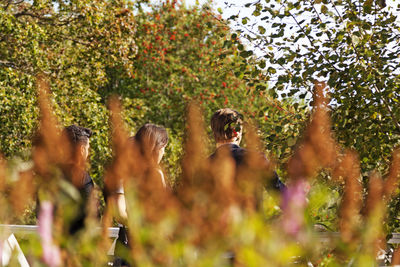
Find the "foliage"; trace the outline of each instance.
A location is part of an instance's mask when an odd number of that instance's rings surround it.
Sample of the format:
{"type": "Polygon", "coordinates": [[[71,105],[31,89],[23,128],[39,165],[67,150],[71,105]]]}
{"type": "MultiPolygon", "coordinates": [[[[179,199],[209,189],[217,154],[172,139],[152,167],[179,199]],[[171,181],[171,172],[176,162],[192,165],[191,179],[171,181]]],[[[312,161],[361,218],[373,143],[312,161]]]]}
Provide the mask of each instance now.
{"type": "Polygon", "coordinates": [[[266,63],[261,67],[273,82],[272,94],[284,97],[296,95],[300,99],[309,98],[314,79],[326,81],[330,88],[332,116],[334,121],[333,126],[338,139],[343,146],[355,148],[360,154],[364,176],[374,168],[382,169],[388,162],[392,148],[399,144],[400,131],[399,88],[399,48],[398,44],[399,24],[394,1],[344,1],[340,0],[326,1],[296,1],[286,0],[280,1],[269,0],[265,1],[250,1],[244,6],[252,13],[252,17],[231,16],[232,20],[236,21],[241,32],[240,36],[250,42],[256,51],[257,56],[261,57],[266,63]]]}
{"type": "Polygon", "coordinates": [[[265,78],[255,67],[256,62],[249,64],[242,64],[240,57],[240,50],[234,45],[237,41],[235,35],[231,33],[225,21],[218,15],[214,14],[208,6],[188,8],[174,1],[160,4],[139,6],[136,17],[137,29],[135,40],[138,46],[138,54],[133,63],[133,73],[128,77],[122,77],[117,69],[110,70],[110,83],[100,91],[105,100],[110,94],[118,94],[131,102],[123,104],[125,109],[137,108],[144,111],[141,117],[129,114],[125,119],[132,129],[148,121],[164,125],[169,131],[172,144],[167,147],[166,169],[170,172],[171,181],[175,180],[180,170],[176,166],[182,154],[182,144],[184,129],[184,118],[187,102],[196,101],[201,105],[207,121],[216,110],[223,107],[231,107],[243,113],[247,119],[254,119],[258,124],[266,142],[266,148],[282,162],[286,161],[299,135],[306,113],[305,106],[292,105],[290,101],[280,102],[263,93],[256,85],[243,78],[245,73],[250,73],[260,81],[265,78]]]}
{"type": "MultiPolygon", "coordinates": [[[[53,101],[56,113],[63,125],[77,124],[93,129],[94,135],[91,139],[91,174],[100,186],[103,182],[104,167],[112,156],[109,144],[106,104],[110,95],[118,94],[123,102],[125,118],[132,136],[138,127],[149,121],[163,125],[168,129],[170,140],[164,165],[172,184],[181,172],[178,163],[182,155],[185,107],[190,100],[201,103],[207,120],[216,109],[227,106],[235,108],[243,113],[247,119],[256,118],[266,142],[266,148],[282,162],[286,161],[297,138],[306,112],[303,107],[294,106],[289,102],[279,102],[264,94],[255,86],[248,86],[242,78],[245,73],[253,73],[254,64],[241,64],[239,50],[232,44],[236,41],[225,23],[208,6],[187,8],[174,2],[151,6],[140,1],[134,3],[121,1],[74,1],[69,4],[63,1],[51,2],[47,1],[23,2],[6,1],[1,7],[2,16],[0,26],[0,84],[1,104],[0,109],[1,135],[6,137],[0,143],[1,151],[8,157],[19,155],[27,159],[32,137],[37,127],[38,111],[36,107],[35,73],[45,73],[51,84],[53,101]]],[[[254,76],[264,79],[260,73],[254,71],[254,76]]]]}
{"type": "MultiPolygon", "coordinates": [[[[359,178],[360,170],[356,154],[348,151],[343,156],[333,138],[325,101],[316,94],[314,112],[302,139],[288,163],[289,181],[287,191],[273,199],[282,207],[280,213],[268,218],[262,209],[256,209],[255,200],[252,189],[258,189],[270,171],[258,159],[260,153],[255,151],[260,145],[254,128],[248,127],[248,144],[249,152],[240,171],[235,174],[229,154],[218,154],[215,162],[206,161],[205,127],[199,109],[193,106],[188,109],[185,148],[186,153],[182,161],[182,183],[175,194],[160,185],[159,176],[153,176],[146,168],[145,159],[128,139],[128,132],[125,128],[120,107],[115,100],[111,103],[112,141],[115,158],[107,170],[106,186],[111,192],[114,186],[124,182],[128,217],[125,222],[129,230],[130,246],[122,256],[134,265],[193,266],[231,266],[235,264],[254,266],[280,266],[317,264],[321,266],[375,266],[378,248],[385,245],[380,242],[383,232],[382,223],[386,209],[385,203],[390,199],[398,185],[400,173],[400,153],[396,151],[389,177],[384,180],[376,174],[371,176],[364,212],[359,209],[363,202],[359,178]],[[325,237],[313,229],[314,221],[308,219],[307,209],[318,207],[325,201],[311,195],[307,202],[304,184],[313,181],[317,170],[331,166],[334,179],[342,179],[345,183],[345,195],[340,204],[339,212],[334,214],[339,218],[340,235],[328,237],[328,242],[320,239],[325,237]]],[[[93,194],[87,203],[87,216],[84,229],[74,234],[69,234],[66,230],[75,214],[73,210],[80,206],[81,199],[73,197],[76,192],[73,178],[74,172],[64,167],[71,161],[73,155],[67,143],[63,143],[57,121],[49,106],[45,90],[41,90],[39,100],[41,114],[39,140],[32,153],[33,167],[17,173],[14,178],[7,174],[14,168],[4,160],[0,161],[0,203],[4,208],[0,210],[1,223],[10,223],[10,214],[20,215],[23,209],[38,188],[41,200],[39,222],[40,228],[39,237],[27,238],[23,247],[33,265],[67,266],[104,265],[110,260],[105,257],[111,243],[107,235],[106,227],[110,226],[112,217],[118,213],[111,194],[107,199],[107,207],[101,226],[95,215],[96,198],[93,194]],[[54,211],[53,207],[64,207],[54,211]]],[[[326,194],[326,188],[316,186],[312,194],[317,195],[326,194]]],[[[0,228],[0,238],[5,239],[7,230],[4,226],[0,228]]],[[[320,97],[324,86],[317,87],[320,97]]],[[[46,89],[43,80],[39,84],[46,89]]],[[[393,253],[396,258],[400,250],[393,253]]]]}
{"type": "Polygon", "coordinates": [[[2,1],[0,8],[0,92],[1,96],[0,121],[2,128],[1,136],[5,136],[0,143],[1,150],[7,157],[14,156],[30,148],[32,136],[37,127],[38,111],[36,101],[35,74],[46,73],[52,85],[53,99],[57,113],[65,125],[76,123],[93,129],[95,134],[92,139],[94,174],[98,182],[104,163],[111,153],[108,147],[107,120],[107,111],[96,89],[107,81],[106,67],[118,65],[126,71],[130,71],[129,63],[135,55],[137,48],[133,39],[135,28],[133,14],[126,1],[11,1],[2,1]]]}

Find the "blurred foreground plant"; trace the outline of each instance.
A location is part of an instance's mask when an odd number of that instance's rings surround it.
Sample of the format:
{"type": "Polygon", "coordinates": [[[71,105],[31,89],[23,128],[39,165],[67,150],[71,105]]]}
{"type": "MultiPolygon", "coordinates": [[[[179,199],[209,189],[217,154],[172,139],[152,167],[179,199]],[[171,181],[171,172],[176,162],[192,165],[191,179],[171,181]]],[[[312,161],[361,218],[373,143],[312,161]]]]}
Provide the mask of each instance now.
{"type": "Polygon", "coordinates": [[[74,171],[65,164],[74,160],[70,147],[66,145],[47,99],[48,88],[44,78],[38,77],[39,105],[42,114],[33,155],[34,168],[18,174],[16,179],[11,179],[4,161],[0,164],[0,200],[2,207],[0,214],[1,223],[11,223],[12,213],[21,213],[30,200],[39,198],[42,212],[39,218],[40,239],[29,239],[26,253],[32,265],[42,263],[54,266],[105,266],[109,260],[106,254],[111,243],[105,230],[113,224],[112,217],[125,224],[128,230],[129,245],[123,256],[134,266],[210,266],[281,266],[314,264],[339,266],[345,264],[357,266],[375,265],[378,249],[385,249],[384,226],[387,204],[398,186],[399,170],[399,152],[394,152],[391,170],[385,180],[376,172],[370,174],[368,193],[365,200],[360,182],[361,176],[358,158],[355,152],[339,149],[332,132],[325,94],[326,86],[317,82],[315,86],[313,114],[304,134],[287,166],[289,177],[286,191],[282,197],[264,191],[266,207],[281,207],[280,215],[255,208],[257,191],[262,189],[262,180],[269,176],[269,171],[258,159],[260,144],[254,126],[247,126],[246,139],[249,153],[242,168],[236,169],[229,153],[218,154],[216,161],[210,162],[206,156],[206,137],[200,109],[193,105],[188,106],[187,126],[181,181],[175,192],[165,189],[148,170],[148,166],[136,147],[129,140],[123,122],[120,105],[116,99],[110,100],[110,107],[114,160],[108,168],[105,177],[106,209],[101,222],[96,216],[96,195],[91,196],[85,209],[85,227],[75,234],[69,234],[67,229],[76,214],[82,211],[82,200],[77,191],[74,171]],[[321,168],[330,171],[335,179],[345,183],[344,193],[337,216],[340,236],[327,244],[320,240],[311,220],[307,217],[308,207],[314,205],[315,198],[307,199],[309,187],[321,168]],[[126,220],[119,217],[112,193],[122,184],[124,188],[128,215],[126,220]]]}

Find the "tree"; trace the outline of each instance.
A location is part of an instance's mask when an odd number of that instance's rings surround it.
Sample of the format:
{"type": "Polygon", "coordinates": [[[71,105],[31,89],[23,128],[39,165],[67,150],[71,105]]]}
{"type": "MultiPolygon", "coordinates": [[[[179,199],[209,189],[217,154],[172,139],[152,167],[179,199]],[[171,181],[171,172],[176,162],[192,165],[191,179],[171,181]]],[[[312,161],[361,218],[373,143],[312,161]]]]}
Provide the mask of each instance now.
{"type": "Polygon", "coordinates": [[[128,1],[44,1],[19,1],[5,0],[0,5],[0,89],[1,101],[0,110],[1,136],[0,149],[8,157],[16,155],[30,147],[32,136],[37,126],[38,109],[36,107],[36,74],[44,73],[51,84],[55,111],[64,125],[75,123],[92,128],[95,133],[92,142],[92,159],[95,176],[99,178],[103,164],[110,153],[108,146],[108,134],[107,111],[97,92],[98,88],[107,82],[106,68],[110,66],[119,66],[125,71],[129,72],[137,49],[134,39],[135,25],[131,5],[128,1]]]}
{"type": "Polygon", "coordinates": [[[99,0],[95,1],[47,1],[21,2],[7,1],[1,6],[0,31],[0,95],[4,96],[1,100],[0,111],[1,135],[7,137],[0,140],[0,149],[8,158],[29,150],[33,133],[37,128],[36,88],[35,81],[37,73],[44,73],[51,86],[54,111],[63,126],[74,123],[91,128],[94,132],[91,142],[91,172],[98,183],[102,185],[103,169],[110,157],[108,112],[106,108],[109,96],[117,94],[123,102],[124,118],[128,124],[131,136],[143,123],[152,122],[164,125],[170,134],[170,141],[164,162],[172,180],[177,178],[180,170],[177,164],[181,157],[185,124],[186,104],[193,100],[201,104],[207,121],[216,109],[227,106],[241,110],[249,119],[254,118],[263,134],[267,149],[285,162],[298,135],[305,113],[301,106],[292,105],[291,101],[279,102],[261,91],[267,84],[256,85],[251,83],[255,77],[262,82],[265,77],[254,65],[260,62],[242,63],[240,59],[243,54],[236,46],[237,36],[219,16],[208,6],[187,8],[173,1],[168,1],[152,6],[145,1],[120,1],[99,0]],[[291,138],[289,144],[280,141],[291,138]]]}
{"type": "Polygon", "coordinates": [[[207,122],[216,110],[223,107],[232,107],[244,113],[248,119],[254,119],[259,126],[267,149],[284,161],[290,153],[290,149],[294,144],[305,117],[305,112],[300,105],[292,105],[291,101],[280,102],[265,94],[260,90],[266,86],[262,81],[265,77],[255,66],[260,62],[241,63],[241,52],[235,44],[238,40],[236,34],[232,33],[226,22],[208,6],[188,8],[173,1],[139,8],[136,17],[137,25],[136,40],[138,47],[138,54],[133,64],[134,71],[128,76],[121,75],[118,69],[110,69],[111,79],[107,86],[102,88],[101,92],[104,99],[113,94],[120,94],[125,101],[126,119],[132,130],[149,121],[163,125],[169,130],[172,144],[167,147],[166,162],[173,180],[179,172],[176,167],[181,155],[185,123],[186,105],[192,100],[200,104],[207,122]],[[143,117],[129,115],[129,110],[133,108],[144,110],[143,117]],[[255,77],[262,85],[251,84],[255,77]],[[290,143],[281,141],[290,138],[290,143]],[[251,75],[244,78],[245,73],[251,75]]]}
{"type": "MultiPolygon", "coordinates": [[[[258,18],[257,23],[251,24],[251,18],[241,18],[241,36],[249,40],[263,59],[267,62],[265,71],[275,82],[271,89],[273,95],[279,94],[284,97],[296,95],[301,99],[308,98],[314,79],[327,81],[332,99],[330,105],[332,112],[335,132],[342,146],[353,148],[359,152],[364,173],[375,168],[384,170],[394,146],[398,145],[400,140],[400,108],[398,104],[400,98],[399,53],[398,39],[400,26],[393,6],[386,5],[385,1],[347,1],[337,0],[293,1],[289,0],[277,1],[250,1],[245,6],[253,11],[252,15],[258,18]]],[[[238,20],[239,16],[232,16],[231,19],[238,20]]]]}

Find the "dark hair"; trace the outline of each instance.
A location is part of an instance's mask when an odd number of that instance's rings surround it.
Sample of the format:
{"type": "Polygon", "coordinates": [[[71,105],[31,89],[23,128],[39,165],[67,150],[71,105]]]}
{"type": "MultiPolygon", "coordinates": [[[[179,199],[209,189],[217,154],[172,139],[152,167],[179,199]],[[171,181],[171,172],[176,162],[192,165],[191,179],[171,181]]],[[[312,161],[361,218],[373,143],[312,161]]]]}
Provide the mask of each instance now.
{"type": "Polygon", "coordinates": [[[90,129],[83,127],[75,125],[72,125],[65,127],[64,132],[71,143],[71,144],[75,145],[82,144],[87,144],[88,140],[92,135],[92,131],[90,129]]]}
{"type": "Polygon", "coordinates": [[[243,120],[243,115],[237,111],[230,108],[223,108],[225,109],[220,109],[216,111],[213,115],[211,119],[211,126],[216,142],[226,141],[232,139],[237,133],[241,131],[243,120]]]}
{"type": "Polygon", "coordinates": [[[168,135],[166,130],[164,127],[149,123],[147,123],[140,128],[132,139],[138,144],[140,149],[143,156],[147,157],[151,156],[152,157],[157,153],[159,149],[165,146],[168,142],[168,135]]]}

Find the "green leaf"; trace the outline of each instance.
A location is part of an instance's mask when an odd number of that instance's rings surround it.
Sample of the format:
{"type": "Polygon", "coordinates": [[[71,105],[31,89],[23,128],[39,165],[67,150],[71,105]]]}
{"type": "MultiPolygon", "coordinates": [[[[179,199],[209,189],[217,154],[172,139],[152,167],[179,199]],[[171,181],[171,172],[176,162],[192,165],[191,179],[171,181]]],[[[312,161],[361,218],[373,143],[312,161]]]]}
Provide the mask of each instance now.
{"type": "Polygon", "coordinates": [[[325,5],[321,5],[321,13],[326,14],[327,14],[328,10],[327,6],[325,5]]]}
{"type": "Polygon", "coordinates": [[[276,73],[276,69],[272,67],[269,67],[267,71],[272,74],[275,74],[276,73]]]}

